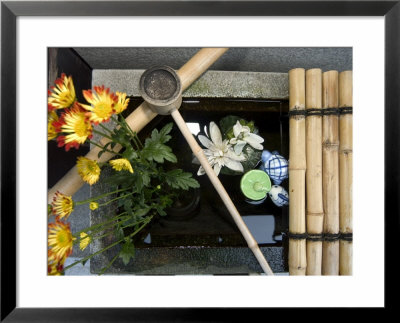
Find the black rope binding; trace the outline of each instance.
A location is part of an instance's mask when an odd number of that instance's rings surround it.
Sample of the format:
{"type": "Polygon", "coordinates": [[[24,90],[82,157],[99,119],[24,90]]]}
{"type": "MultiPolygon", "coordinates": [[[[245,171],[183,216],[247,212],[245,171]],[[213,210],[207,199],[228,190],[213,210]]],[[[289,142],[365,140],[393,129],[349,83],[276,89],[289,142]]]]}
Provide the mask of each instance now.
{"type": "Polygon", "coordinates": [[[339,232],[338,234],[328,233],[324,233],[324,241],[332,242],[337,241],[339,240],[340,236],[339,232]]]}
{"type": "Polygon", "coordinates": [[[321,109],[323,110],[322,114],[325,116],[325,115],[329,116],[330,115],[339,115],[340,112],[339,108],[324,108],[326,109],[321,109]]]}
{"type": "Polygon", "coordinates": [[[305,233],[296,233],[286,232],[286,236],[287,235],[289,239],[300,240],[305,239],[309,241],[325,241],[332,242],[340,240],[351,241],[352,241],[352,233],[339,233],[335,234],[331,233],[311,234],[305,233]]]}
{"type": "Polygon", "coordinates": [[[291,239],[298,240],[306,239],[307,237],[307,233],[295,233],[287,232],[287,236],[291,239]]]}
{"type": "Polygon", "coordinates": [[[288,112],[289,118],[295,116],[304,116],[305,118],[306,114],[306,111],[304,110],[291,110],[288,112]]]}
{"type": "Polygon", "coordinates": [[[296,116],[306,116],[304,117],[313,116],[324,116],[335,115],[352,114],[352,107],[342,107],[340,108],[325,108],[321,109],[317,108],[304,109],[300,110],[290,110],[288,113],[289,117],[296,116]]]}
{"type": "Polygon", "coordinates": [[[304,110],[306,111],[306,117],[311,116],[322,116],[323,114],[323,110],[321,109],[315,108],[312,108],[304,110]]]}
{"type": "Polygon", "coordinates": [[[351,107],[343,107],[339,108],[339,110],[341,112],[339,112],[341,115],[346,114],[352,114],[353,112],[353,108],[351,107]]]}
{"type": "Polygon", "coordinates": [[[324,239],[324,238],[323,234],[310,234],[307,236],[307,240],[310,241],[323,241],[324,239]]]}
{"type": "Polygon", "coordinates": [[[340,233],[340,240],[349,241],[349,242],[353,241],[353,233],[340,233]]]}

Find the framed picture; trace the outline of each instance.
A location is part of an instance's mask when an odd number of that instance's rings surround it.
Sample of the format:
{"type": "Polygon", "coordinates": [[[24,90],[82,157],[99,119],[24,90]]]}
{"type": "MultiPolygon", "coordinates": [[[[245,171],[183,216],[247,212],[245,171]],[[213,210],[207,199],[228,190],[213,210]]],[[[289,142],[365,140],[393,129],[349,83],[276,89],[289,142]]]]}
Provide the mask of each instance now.
{"type": "MultiPolygon", "coordinates": [[[[398,1],[317,1],[313,2],[293,1],[289,2],[261,1],[248,2],[234,1],[147,1],[99,2],[1,1],[1,76],[1,159],[1,320],[8,322],[37,320],[44,321],[132,321],[209,320],[210,316],[216,321],[233,320],[238,309],[251,311],[255,308],[314,306],[290,296],[287,302],[283,302],[279,291],[290,283],[282,278],[250,277],[246,280],[236,277],[162,277],[156,276],[115,278],[111,276],[62,278],[47,277],[47,282],[39,280],[47,274],[39,259],[45,247],[42,238],[35,239],[36,228],[45,225],[39,209],[47,197],[40,198],[40,177],[46,182],[47,166],[45,142],[40,142],[45,123],[38,109],[27,109],[28,105],[41,106],[45,99],[36,89],[47,87],[47,48],[76,47],[142,47],[242,47],[260,46],[331,47],[352,46],[353,40],[365,45],[368,39],[375,41],[376,53],[371,55],[384,70],[384,116],[379,111],[375,117],[377,123],[384,124],[383,129],[377,128],[376,141],[372,140],[370,163],[381,169],[372,171],[371,188],[366,191],[358,191],[355,195],[374,193],[379,202],[369,206],[381,216],[384,202],[384,222],[376,223],[380,233],[375,248],[371,247],[370,268],[364,265],[369,248],[362,246],[362,266],[354,275],[354,286],[364,282],[368,272],[375,278],[370,283],[370,292],[378,295],[373,301],[361,300],[349,305],[347,295],[333,306],[391,307],[388,295],[383,302],[383,274],[389,275],[394,267],[388,255],[395,254],[395,247],[390,242],[391,230],[398,228],[398,126],[400,101],[398,90],[400,83],[399,69],[400,5],[398,1]],[[360,35],[359,39],[342,39],[344,32],[324,32],[329,24],[340,25],[340,19],[351,35],[360,35]],[[34,293],[48,294],[44,303],[34,293]],[[381,253],[383,246],[383,227],[384,231],[386,259],[381,253]],[[304,39],[297,40],[300,29],[310,33],[301,35],[304,39]],[[140,295],[131,294],[130,287],[140,291],[140,295]],[[274,291],[274,295],[264,295],[267,288],[274,291]],[[79,35],[73,41],[64,34],[79,35]],[[114,286],[124,284],[123,292],[114,286]],[[367,15],[372,21],[363,22],[367,15]],[[37,29],[27,32],[34,24],[37,29]],[[39,69],[39,75],[34,73],[35,68],[39,69]],[[351,19],[358,22],[351,26],[351,19]],[[198,299],[207,299],[202,304],[198,299]]],[[[383,96],[383,75],[377,72],[376,94],[370,86],[367,99],[355,101],[360,105],[383,96]]],[[[357,59],[363,55],[358,50],[367,48],[360,45],[354,54],[355,73],[365,75],[366,62],[357,59]]],[[[332,279],[315,288],[334,288],[344,283],[332,279]]],[[[365,224],[362,242],[374,233],[374,224],[365,224]]],[[[363,135],[373,125],[359,123],[363,135]]],[[[296,281],[293,286],[306,289],[307,283],[296,281]]],[[[359,211],[369,210],[365,204],[359,211]]],[[[325,301],[320,306],[331,306],[325,301]]]]}

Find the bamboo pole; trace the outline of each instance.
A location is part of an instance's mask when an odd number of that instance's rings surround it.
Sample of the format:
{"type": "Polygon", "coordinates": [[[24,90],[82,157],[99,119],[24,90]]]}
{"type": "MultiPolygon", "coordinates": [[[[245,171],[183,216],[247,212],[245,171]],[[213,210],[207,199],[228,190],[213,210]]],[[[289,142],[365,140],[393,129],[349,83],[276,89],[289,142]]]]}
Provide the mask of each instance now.
{"type": "Polygon", "coordinates": [[[207,159],[201,147],[199,146],[178,110],[175,109],[170,113],[188,143],[194,154],[197,157],[204,169],[214,187],[217,191],[234,220],[247,243],[249,248],[251,249],[262,268],[265,273],[269,275],[274,275],[269,265],[261,251],[256,241],[250,232],[232,201],[207,159]]]}
{"type": "MultiPolygon", "coordinates": [[[[323,116],[322,154],[323,158],[323,191],[324,223],[323,228],[325,239],[323,242],[322,259],[322,275],[339,275],[339,241],[338,237],[339,231],[339,159],[338,155],[339,147],[339,121],[338,114],[328,114],[323,116]]],[[[338,108],[338,71],[328,71],[323,74],[323,88],[322,103],[323,109],[338,108]]]]}
{"type": "MultiPolygon", "coordinates": [[[[289,146],[289,231],[289,254],[288,258],[290,275],[305,275],[307,266],[306,257],[306,246],[305,233],[306,227],[305,204],[305,184],[306,162],[305,135],[305,115],[292,115],[289,120],[290,143],[289,146]],[[291,235],[298,235],[298,238],[291,237],[291,235]]],[[[289,111],[304,111],[305,107],[305,70],[301,68],[297,68],[289,71],[289,111]]]]}
{"type": "MultiPolygon", "coordinates": [[[[212,65],[221,56],[229,49],[227,48],[203,48],[198,52],[184,65],[176,72],[180,78],[183,91],[186,89],[212,65]]],[[[56,191],[60,191],[64,194],[68,195],[72,195],[79,190],[84,183],[77,171],[76,165],[71,170],[64,175],[48,192],[48,201],[51,201],[56,191]]],[[[142,104],[137,108],[127,117],[126,121],[134,132],[138,132],[144,128],[157,114],[151,111],[146,104],[142,104]]],[[[105,162],[114,156],[112,153],[104,153],[99,159],[97,156],[101,149],[97,147],[93,147],[85,157],[101,162],[105,162]]],[[[110,140],[103,138],[100,142],[101,146],[105,144],[110,140]]],[[[123,147],[116,145],[113,150],[113,151],[117,152],[123,147]]]]}
{"type": "MultiPolygon", "coordinates": [[[[322,184],[322,119],[320,115],[309,115],[306,119],[306,158],[307,162],[306,183],[306,201],[307,209],[306,213],[307,227],[307,235],[321,235],[323,228],[323,220],[324,216],[323,209],[322,184]]],[[[306,110],[315,109],[321,109],[322,99],[322,73],[321,69],[314,68],[306,71],[306,110]]],[[[307,275],[320,275],[322,266],[322,243],[321,239],[307,239],[307,275]]]]}
{"type": "MultiPolygon", "coordinates": [[[[352,235],[353,231],[352,216],[352,170],[353,142],[352,131],[353,121],[352,114],[341,114],[339,120],[339,134],[340,138],[339,153],[339,172],[340,176],[339,181],[339,228],[341,234],[352,235]]],[[[339,74],[339,107],[353,107],[353,100],[352,71],[344,71],[339,74]]],[[[352,275],[352,239],[348,241],[341,238],[339,250],[340,254],[339,261],[339,275],[352,275]]]]}

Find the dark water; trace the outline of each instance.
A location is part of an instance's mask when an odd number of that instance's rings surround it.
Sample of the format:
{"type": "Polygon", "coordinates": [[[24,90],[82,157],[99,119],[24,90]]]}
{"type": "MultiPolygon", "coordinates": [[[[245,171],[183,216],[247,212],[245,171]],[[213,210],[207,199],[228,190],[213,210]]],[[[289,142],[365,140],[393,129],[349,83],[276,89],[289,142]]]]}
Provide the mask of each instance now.
{"type": "MultiPolygon", "coordinates": [[[[191,191],[184,194],[182,199],[168,215],[157,220],[141,235],[135,246],[139,248],[142,246],[151,247],[220,246],[243,246],[247,245],[213,186],[206,175],[196,176],[199,165],[192,162],[193,155],[188,145],[176,125],[172,132],[172,140],[168,143],[172,148],[178,159],[178,164],[173,165],[191,173],[200,182],[200,189],[191,191]]],[[[202,132],[211,120],[218,124],[220,119],[228,115],[236,115],[249,121],[253,120],[261,135],[264,139],[264,148],[270,151],[277,150],[288,159],[289,140],[288,132],[287,101],[269,101],[194,99],[185,99],[180,110],[183,117],[187,123],[192,123],[191,127],[198,127],[202,132]]],[[[260,245],[281,246],[286,249],[285,242],[281,235],[288,230],[288,209],[276,207],[268,197],[264,202],[258,205],[253,205],[247,202],[241,192],[239,185],[241,176],[232,176],[222,174],[218,176],[248,227],[260,245]]],[[[159,129],[173,120],[171,116],[158,116],[140,132],[140,136],[144,138],[150,134],[151,130],[155,127],[159,129]]],[[[287,190],[289,180],[285,180],[281,185],[287,190]]],[[[133,100],[132,109],[142,102],[133,100]]]]}

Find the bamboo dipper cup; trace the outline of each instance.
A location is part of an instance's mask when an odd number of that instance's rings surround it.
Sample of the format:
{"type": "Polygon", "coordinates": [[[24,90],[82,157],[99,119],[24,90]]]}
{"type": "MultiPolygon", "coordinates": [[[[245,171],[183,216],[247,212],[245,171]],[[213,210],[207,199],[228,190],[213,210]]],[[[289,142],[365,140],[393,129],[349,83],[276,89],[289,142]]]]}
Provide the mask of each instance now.
{"type": "Polygon", "coordinates": [[[323,89],[322,93],[323,109],[327,112],[332,109],[333,113],[324,114],[323,119],[322,153],[323,159],[323,193],[324,215],[324,224],[323,228],[325,239],[323,242],[322,261],[322,275],[339,275],[339,175],[339,159],[338,155],[339,149],[339,119],[337,111],[339,101],[338,92],[338,71],[328,71],[323,74],[323,89]]]}
{"type": "Polygon", "coordinates": [[[178,110],[182,101],[182,89],[179,77],[174,70],[166,66],[154,67],[144,72],[141,77],[139,89],[145,101],[154,112],[164,115],[170,114],[173,118],[189,145],[193,152],[200,162],[210,180],[220,196],[250,248],[254,254],[265,273],[269,275],[274,275],[269,265],[261,251],[256,241],[248,229],[230,198],[213,169],[210,165],[202,149],[197,143],[178,110]]]}
{"type": "MultiPolygon", "coordinates": [[[[305,133],[305,115],[292,115],[289,120],[290,143],[289,144],[289,235],[289,252],[288,259],[290,275],[305,275],[307,263],[306,260],[306,241],[305,236],[306,230],[305,203],[305,184],[306,162],[305,133]]],[[[297,68],[289,71],[289,111],[303,112],[305,108],[305,70],[301,68],[297,68]]]]}
{"type": "MultiPolygon", "coordinates": [[[[324,216],[323,207],[322,184],[322,119],[320,115],[308,115],[306,119],[306,154],[307,166],[306,179],[307,229],[308,236],[307,245],[307,275],[321,275],[322,257],[322,241],[321,237],[323,229],[323,220],[324,216]],[[316,239],[311,239],[311,235],[315,235],[316,239]]],[[[306,110],[315,109],[321,109],[322,99],[321,101],[322,91],[322,73],[321,69],[311,69],[306,71],[306,110]]]]}
{"type": "MultiPolygon", "coordinates": [[[[352,275],[352,235],[353,231],[352,216],[352,156],[353,152],[352,147],[352,143],[353,139],[352,134],[353,121],[352,114],[341,114],[339,121],[339,134],[340,138],[339,151],[339,225],[341,236],[339,244],[339,275],[352,275]],[[347,235],[348,239],[342,238],[347,235]]],[[[344,71],[339,74],[339,108],[352,107],[353,103],[352,86],[352,71],[344,71]]]]}
{"type": "MultiPolygon", "coordinates": [[[[181,81],[182,91],[184,91],[199,77],[216,61],[229,49],[227,48],[204,48],[199,51],[185,64],[177,72],[181,81]]],[[[59,191],[67,195],[72,195],[78,191],[84,183],[78,173],[75,165],[71,170],[66,173],[48,192],[48,201],[52,201],[54,194],[59,191]]],[[[133,132],[138,132],[144,128],[157,114],[150,109],[147,105],[141,104],[125,119],[133,132]]],[[[102,154],[100,158],[97,157],[101,149],[96,146],[89,151],[85,157],[100,162],[106,162],[114,156],[114,154],[106,152],[102,154]]],[[[107,138],[103,138],[99,143],[104,146],[109,141],[107,138]]],[[[120,145],[116,145],[112,151],[118,152],[122,148],[120,145]]]]}

